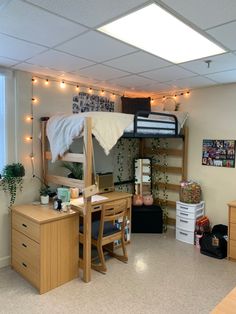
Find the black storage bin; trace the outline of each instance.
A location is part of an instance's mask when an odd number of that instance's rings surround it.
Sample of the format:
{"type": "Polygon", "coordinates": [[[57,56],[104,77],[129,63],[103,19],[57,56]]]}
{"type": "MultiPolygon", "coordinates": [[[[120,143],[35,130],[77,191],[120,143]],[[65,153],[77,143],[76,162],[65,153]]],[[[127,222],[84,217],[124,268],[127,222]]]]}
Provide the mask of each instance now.
{"type": "Polygon", "coordinates": [[[131,227],[132,233],[162,233],[163,231],[163,212],[160,206],[154,205],[147,206],[143,205],[144,206],[132,206],[132,220],[131,227]]]}

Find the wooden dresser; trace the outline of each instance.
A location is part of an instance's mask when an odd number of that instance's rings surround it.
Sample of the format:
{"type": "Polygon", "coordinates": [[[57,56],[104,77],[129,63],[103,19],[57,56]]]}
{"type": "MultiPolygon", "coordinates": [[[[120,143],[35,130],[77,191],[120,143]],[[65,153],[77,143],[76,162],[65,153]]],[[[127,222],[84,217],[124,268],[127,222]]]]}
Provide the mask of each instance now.
{"type": "Polygon", "coordinates": [[[233,202],[228,203],[228,259],[235,260],[236,262],[236,201],[231,201],[233,202]]]}
{"type": "Polygon", "coordinates": [[[79,217],[78,212],[72,210],[67,213],[61,213],[54,210],[47,205],[28,205],[12,206],[12,257],[11,264],[13,268],[27,279],[33,285],[39,290],[40,294],[44,293],[73,279],[78,276],[78,235],[79,217]]]}

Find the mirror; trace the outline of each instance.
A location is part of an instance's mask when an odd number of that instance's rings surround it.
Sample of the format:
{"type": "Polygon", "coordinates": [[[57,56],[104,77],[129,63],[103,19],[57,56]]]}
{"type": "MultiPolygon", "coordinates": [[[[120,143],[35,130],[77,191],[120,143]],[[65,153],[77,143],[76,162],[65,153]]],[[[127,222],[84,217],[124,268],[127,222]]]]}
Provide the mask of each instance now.
{"type": "Polygon", "coordinates": [[[152,182],[151,177],[152,179],[151,166],[151,158],[146,158],[142,159],[135,159],[134,162],[134,169],[135,189],[135,194],[145,195],[153,193],[152,192],[152,182]]]}

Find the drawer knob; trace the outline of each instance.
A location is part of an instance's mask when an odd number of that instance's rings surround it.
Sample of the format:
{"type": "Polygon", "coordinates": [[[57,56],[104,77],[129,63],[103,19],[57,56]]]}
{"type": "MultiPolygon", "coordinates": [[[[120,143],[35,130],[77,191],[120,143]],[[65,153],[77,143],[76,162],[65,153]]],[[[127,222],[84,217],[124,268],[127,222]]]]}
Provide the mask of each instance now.
{"type": "Polygon", "coordinates": [[[27,267],[27,266],[23,261],[22,264],[26,269],[27,267]]]}
{"type": "Polygon", "coordinates": [[[27,245],[24,243],[22,243],[22,246],[26,248],[27,248],[27,245]]]}
{"type": "Polygon", "coordinates": [[[22,226],[26,228],[27,228],[27,225],[23,223],[22,226]]]}

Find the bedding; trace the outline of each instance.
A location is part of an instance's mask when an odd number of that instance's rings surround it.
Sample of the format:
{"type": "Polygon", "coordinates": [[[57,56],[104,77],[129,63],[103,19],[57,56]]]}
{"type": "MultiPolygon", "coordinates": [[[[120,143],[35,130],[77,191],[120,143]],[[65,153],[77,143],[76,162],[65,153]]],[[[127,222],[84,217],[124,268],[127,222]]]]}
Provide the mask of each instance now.
{"type": "MultiPolygon", "coordinates": [[[[73,115],[59,114],[54,116],[49,119],[47,123],[47,127],[46,131],[50,146],[52,157],[52,162],[57,160],[58,156],[62,156],[68,150],[74,139],[83,135],[85,117],[92,117],[92,134],[95,136],[99,143],[103,148],[106,154],[108,155],[113,146],[117,143],[118,139],[125,133],[133,133],[134,129],[134,115],[130,114],[117,113],[113,112],[84,112],[86,113],[72,114],[73,115]]],[[[142,121],[137,120],[137,126],[142,128],[138,129],[138,133],[149,134],[166,134],[175,135],[175,126],[173,117],[167,116],[162,116],[150,113],[148,118],[140,117],[142,121]]],[[[187,117],[187,113],[174,112],[174,113],[178,120],[178,130],[180,130],[187,117]]]]}

